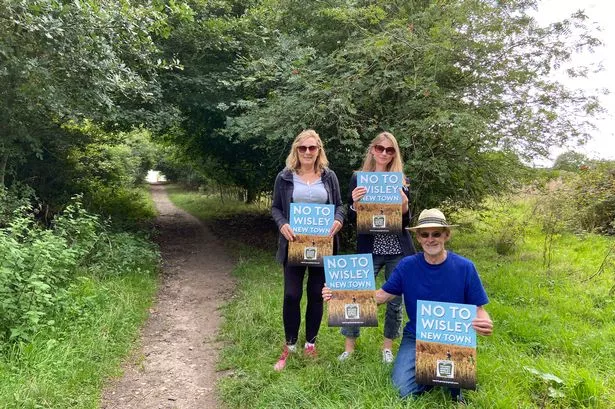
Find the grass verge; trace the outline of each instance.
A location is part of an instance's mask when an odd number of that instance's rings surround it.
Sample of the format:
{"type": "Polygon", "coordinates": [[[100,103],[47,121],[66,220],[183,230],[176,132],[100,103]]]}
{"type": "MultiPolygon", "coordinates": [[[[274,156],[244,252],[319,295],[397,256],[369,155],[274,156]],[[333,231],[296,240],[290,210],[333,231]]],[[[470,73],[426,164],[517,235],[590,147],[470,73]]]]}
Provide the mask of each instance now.
{"type": "Polygon", "coordinates": [[[121,360],[131,349],[142,324],[156,288],[155,274],[133,271],[122,276],[108,279],[103,282],[90,278],[82,278],[79,286],[74,289],[75,302],[83,305],[82,313],[74,317],[74,321],[66,322],[53,332],[39,333],[30,343],[14,345],[0,360],[0,401],[5,408],[98,408],[101,391],[106,378],[120,375],[119,369],[121,360]]]}
{"type": "Polygon", "coordinates": [[[33,316],[32,321],[25,322],[21,319],[5,320],[0,343],[0,408],[99,408],[101,391],[107,378],[120,375],[120,363],[134,345],[156,291],[159,255],[155,246],[141,234],[105,230],[91,215],[75,210],[81,207],[74,205],[72,211],[54,220],[53,231],[43,228],[23,217],[14,219],[29,227],[19,230],[12,228],[0,229],[6,248],[0,248],[0,277],[18,277],[11,282],[0,281],[5,311],[14,311],[7,307],[7,298],[24,311],[23,316],[33,316]],[[9,291],[17,285],[14,281],[32,283],[31,287],[23,284],[19,293],[9,291]],[[41,302],[19,304],[20,297],[41,302]]]}
{"type": "MultiPolygon", "coordinates": [[[[615,304],[612,291],[615,281],[615,262],[607,260],[607,269],[595,276],[610,247],[615,245],[614,238],[591,235],[578,236],[562,233],[553,238],[551,261],[547,268],[544,264],[544,235],[537,224],[529,223],[522,229],[523,239],[518,242],[514,251],[506,255],[499,255],[493,238],[497,231],[477,219],[456,233],[450,249],[475,261],[490,298],[488,309],[495,323],[495,334],[491,337],[478,337],[478,390],[465,393],[473,408],[615,408],[615,373],[612,369],[612,360],[615,355],[615,304]]],[[[400,400],[390,381],[390,368],[380,362],[381,327],[363,329],[356,352],[350,360],[340,363],[336,358],[343,349],[343,339],[337,328],[321,327],[318,342],[319,357],[315,360],[307,359],[299,353],[291,358],[282,374],[271,370],[283,346],[282,309],[283,280],[280,266],[273,261],[272,244],[263,250],[249,244],[236,246],[239,261],[234,272],[238,279],[237,296],[224,309],[225,320],[220,334],[225,345],[218,368],[227,372],[218,385],[224,402],[231,408],[446,408],[452,405],[443,390],[437,389],[416,399],[400,400]]],[[[525,204],[511,203],[511,212],[525,212],[525,204]]],[[[379,321],[382,327],[384,308],[379,307],[379,321]]],[[[224,237],[237,237],[229,227],[224,237]]],[[[252,235],[261,236],[261,232],[253,230],[252,235]]],[[[234,218],[243,218],[240,211],[234,218]]],[[[376,284],[383,283],[380,275],[376,284]]]]}

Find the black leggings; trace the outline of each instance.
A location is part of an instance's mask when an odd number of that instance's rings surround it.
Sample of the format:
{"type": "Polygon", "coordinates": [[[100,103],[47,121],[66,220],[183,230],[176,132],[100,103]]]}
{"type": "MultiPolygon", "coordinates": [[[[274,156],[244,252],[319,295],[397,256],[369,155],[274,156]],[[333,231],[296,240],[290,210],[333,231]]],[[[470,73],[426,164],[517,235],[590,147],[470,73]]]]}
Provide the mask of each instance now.
{"type": "Polygon", "coordinates": [[[324,267],[287,266],[285,263],[284,268],[284,287],[283,318],[286,342],[289,346],[297,343],[301,317],[300,304],[303,291],[303,283],[306,269],[308,271],[307,292],[307,307],[305,316],[306,324],[306,342],[314,343],[319,330],[323,312],[323,301],[321,293],[325,283],[324,267]]]}

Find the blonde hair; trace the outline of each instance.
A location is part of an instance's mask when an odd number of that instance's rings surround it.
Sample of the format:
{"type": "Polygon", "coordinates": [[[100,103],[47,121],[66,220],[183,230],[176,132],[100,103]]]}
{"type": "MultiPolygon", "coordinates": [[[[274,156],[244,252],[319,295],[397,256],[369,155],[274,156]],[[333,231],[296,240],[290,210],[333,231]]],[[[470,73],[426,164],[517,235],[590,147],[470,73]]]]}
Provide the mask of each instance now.
{"type": "MultiPolygon", "coordinates": [[[[372,152],[372,148],[381,141],[385,139],[389,140],[395,149],[396,153],[388,164],[387,167],[387,171],[394,172],[403,172],[403,164],[398,143],[394,135],[388,132],[380,132],[371,142],[368,147],[362,167],[360,170],[370,172],[375,171],[376,165],[372,152]]],[[[405,183],[405,175],[404,177],[404,185],[405,183]]]]}
{"type": "Polygon", "coordinates": [[[297,152],[300,143],[309,138],[313,138],[317,141],[318,149],[318,155],[314,164],[314,170],[320,174],[324,168],[328,167],[329,163],[324,150],[322,140],[316,131],[312,129],[307,129],[298,134],[292,144],[290,152],[286,159],[286,169],[296,172],[300,168],[301,164],[299,160],[299,156],[297,152]]]}

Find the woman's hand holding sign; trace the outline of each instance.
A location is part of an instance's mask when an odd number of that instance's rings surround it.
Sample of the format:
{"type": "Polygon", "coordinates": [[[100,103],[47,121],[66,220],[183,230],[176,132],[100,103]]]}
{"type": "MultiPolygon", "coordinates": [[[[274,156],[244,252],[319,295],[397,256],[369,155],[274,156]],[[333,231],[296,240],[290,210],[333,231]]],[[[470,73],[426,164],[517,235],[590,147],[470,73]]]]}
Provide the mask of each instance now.
{"type": "Polygon", "coordinates": [[[332,292],[330,288],[329,288],[325,285],[322,289],[322,297],[325,302],[329,302],[332,297],[332,292]]]}
{"type": "Polygon", "coordinates": [[[408,212],[409,208],[409,202],[408,195],[407,197],[403,190],[404,189],[400,189],[400,194],[402,201],[402,214],[404,214],[408,212]]]}
{"type": "Polygon", "coordinates": [[[364,197],[367,192],[367,191],[366,187],[360,186],[353,189],[352,194],[353,203],[354,202],[356,202],[360,200],[364,197]]]}
{"type": "Polygon", "coordinates": [[[294,233],[292,229],[288,223],[282,225],[280,229],[281,234],[289,241],[294,241],[295,237],[294,233]]]}
{"type": "Polygon", "coordinates": [[[336,220],[335,219],[329,233],[329,237],[333,237],[336,233],[340,231],[342,227],[342,223],[340,221],[336,220]]]}

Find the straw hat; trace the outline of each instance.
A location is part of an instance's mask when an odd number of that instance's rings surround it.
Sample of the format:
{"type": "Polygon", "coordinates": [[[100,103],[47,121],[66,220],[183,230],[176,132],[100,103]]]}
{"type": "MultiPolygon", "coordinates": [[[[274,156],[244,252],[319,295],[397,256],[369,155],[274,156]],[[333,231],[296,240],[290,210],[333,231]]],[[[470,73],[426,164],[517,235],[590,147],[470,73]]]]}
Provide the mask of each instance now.
{"type": "Polygon", "coordinates": [[[459,225],[448,224],[444,215],[439,209],[433,208],[431,209],[426,209],[421,212],[418,218],[417,224],[413,227],[409,227],[408,230],[412,230],[412,231],[423,228],[440,227],[444,227],[446,228],[455,227],[459,225]]]}

